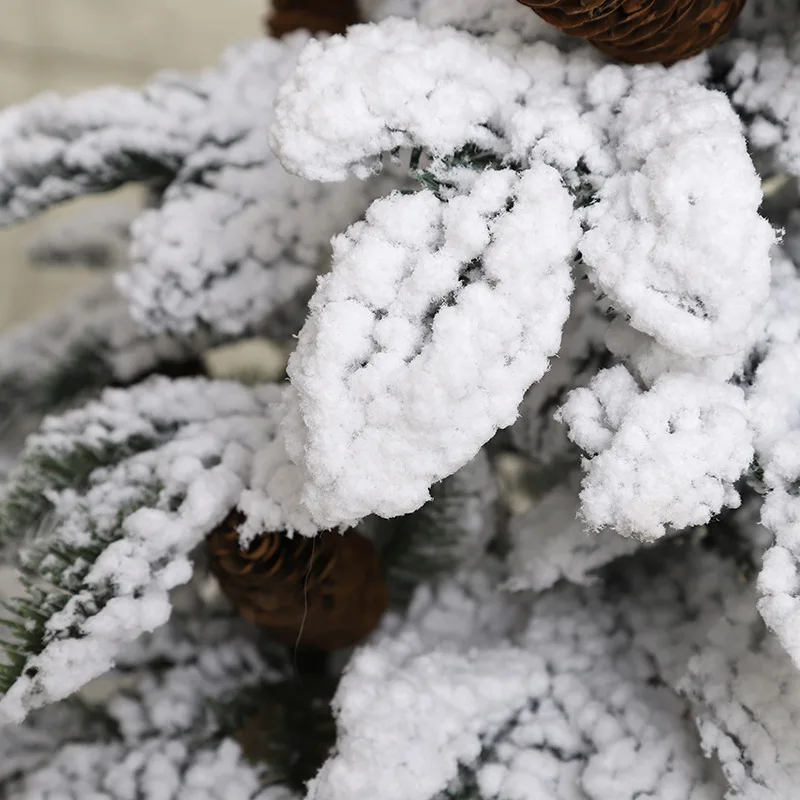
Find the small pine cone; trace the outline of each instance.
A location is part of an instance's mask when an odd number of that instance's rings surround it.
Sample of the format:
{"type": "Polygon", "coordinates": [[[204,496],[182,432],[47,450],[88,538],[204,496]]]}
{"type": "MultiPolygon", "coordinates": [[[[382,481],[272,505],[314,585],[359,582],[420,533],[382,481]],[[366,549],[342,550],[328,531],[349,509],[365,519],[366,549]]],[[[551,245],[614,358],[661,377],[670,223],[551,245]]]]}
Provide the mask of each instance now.
{"type": "Polygon", "coordinates": [[[283,532],[267,532],[257,537],[246,551],[240,548],[238,529],[244,518],[234,512],[209,537],[207,543],[210,568],[219,581],[221,589],[234,604],[242,616],[267,631],[276,640],[286,645],[323,650],[332,650],[354,646],[361,641],[376,627],[388,603],[388,591],[375,548],[369,540],[352,531],[343,535],[333,531],[324,531],[313,538],[298,536],[289,539],[283,532]]]}
{"type": "Polygon", "coordinates": [[[743,8],[744,0],[520,0],[547,22],[574,36],[586,39],[603,52],[618,60],[629,63],[661,63],[667,65],[697,55],[718,42],[727,35],[743,8]]]}
{"type": "Polygon", "coordinates": [[[274,0],[271,10],[265,19],[267,34],[277,38],[299,29],[303,29],[315,34],[325,32],[333,34],[344,33],[349,26],[358,22],[358,12],[355,0],[344,0],[340,2],[330,2],[330,0],[274,0]]]}

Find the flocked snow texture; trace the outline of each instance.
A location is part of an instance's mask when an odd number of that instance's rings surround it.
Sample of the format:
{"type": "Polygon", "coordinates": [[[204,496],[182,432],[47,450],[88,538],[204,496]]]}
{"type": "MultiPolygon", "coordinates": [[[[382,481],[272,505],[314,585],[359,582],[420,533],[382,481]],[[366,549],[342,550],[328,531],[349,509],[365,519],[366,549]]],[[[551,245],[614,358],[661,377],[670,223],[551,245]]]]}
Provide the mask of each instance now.
{"type": "Polygon", "coordinates": [[[365,219],[335,241],[333,272],[321,281],[288,369],[292,383],[284,426],[288,455],[303,468],[298,479],[303,507],[321,528],[352,522],[371,513],[392,517],[413,511],[429,498],[428,488],[470,460],[497,429],[512,424],[525,390],[545,373],[548,357],[557,352],[571,288],[569,263],[579,231],[570,199],[555,170],[541,164],[518,178],[509,170],[483,173],[465,193],[445,203],[429,192],[393,196],[373,204],[365,219]],[[536,252],[525,251],[524,242],[536,241],[536,252]],[[502,213],[510,199],[515,204],[511,213],[502,213]]]}
{"type": "Polygon", "coordinates": [[[47,243],[47,259],[101,243],[105,261],[121,269],[122,300],[108,287],[7,340],[0,352],[0,384],[13,421],[51,409],[70,358],[93,367],[84,389],[135,377],[164,361],[194,358],[207,344],[258,332],[295,345],[285,384],[266,387],[202,380],[152,380],[47,419],[27,445],[2,497],[1,543],[54,585],[32,599],[18,628],[12,688],[0,701],[5,726],[0,733],[0,792],[16,800],[57,796],[130,800],[289,799],[290,789],[250,764],[211,718],[217,699],[279,677],[239,624],[221,618],[208,628],[190,563],[205,534],[236,505],[247,515],[244,540],[267,527],[305,533],[358,523],[381,546],[395,602],[376,633],[360,649],[334,657],[345,669],[334,701],[338,742],[307,791],[311,800],[790,800],[800,784],[800,447],[797,394],[800,383],[800,242],[797,0],[749,0],[737,30],[712,53],[669,68],[620,66],[552,29],[519,4],[477,0],[363,0],[366,24],[315,42],[302,33],[240,44],[199,76],[159,75],[141,91],[109,89],[65,99],[51,96],[0,113],[0,222],[15,222],[77,195],[149,180],[149,207],[95,236],[47,243]],[[86,718],[78,705],[39,709],[116,665],[126,688],[86,718]],[[500,465],[519,462],[526,506],[509,508],[500,465]],[[180,586],[199,627],[178,613],[180,586]],[[781,242],[759,209],[787,228],[781,242]]]}
{"type": "Polygon", "coordinates": [[[35,714],[25,728],[5,728],[0,735],[0,760],[9,780],[4,787],[4,796],[18,800],[37,798],[102,798],[106,800],[185,798],[197,800],[290,800],[296,796],[283,786],[265,788],[263,770],[247,761],[235,741],[220,738],[213,704],[236,692],[255,691],[259,684],[280,679],[282,673],[267,664],[252,641],[232,631],[230,625],[201,614],[196,605],[189,616],[179,617],[159,632],[120,654],[121,665],[127,668],[159,666],[154,672],[146,672],[123,694],[113,696],[92,710],[82,705],[51,707],[35,714]],[[71,734],[67,744],[52,735],[57,728],[71,734]]]}
{"type": "MultiPolygon", "coordinates": [[[[334,704],[338,716],[339,740],[336,752],[311,785],[310,799],[335,800],[377,793],[388,800],[421,800],[465,780],[459,764],[470,773],[479,797],[515,800],[522,798],[584,799],[721,800],[725,793],[712,764],[704,759],[685,704],[665,684],[653,654],[668,646],[668,638],[649,643],[634,626],[659,614],[660,603],[680,586],[680,574],[649,575],[634,569],[635,593],[576,588],[565,585],[535,600],[513,601],[487,588],[493,576],[480,574],[443,585],[436,596],[421,592],[406,622],[355,655],[344,677],[334,704]]],[[[685,607],[678,602],[665,606],[673,626],[683,625],[700,642],[704,632],[691,601],[700,601],[712,620],[720,611],[712,592],[736,587],[735,577],[719,562],[692,551],[688,556],[716,570],[717,584],[705,587],[706,595],[695,592],[685,607]]],[[[693,649],[686,634],[682,650],[671,651],[684,669],[693,649]]]]}
{"type": "Polygon", "coordinates": [[[373,186],[356,183],[327,188],[285,174],[266,143],[274,94],[307,37],[300,33],[285,41],[259,40],[231,48],[217,67],[191,77],[165,72],[140,91],[121,89],[100,90],[69,98],[49,94],[0,114],[0,225],[20,221],[53,205],[88,192],[104,191],[126,183],[153,179],[167,184],[159,202],[136,217],[130,229],[130,271],[119,278],[135,319],[155,330],[184,334],[199,330],[224,338],[255,330],[282,337],[293,333],[318,269],[324,265],[329,238],[361,214],[374,192],[373,186]]]}
{"type": "Polygon", "coordinates": [[[752,434],[748,426],[744,393],[740,388],[693,375],[674,372],[660,377],[648,391],[642,392],[623,365],[598,373],[588,388],[575,389],[559,412],[570,428],[570,437],[592,457],[586,464],[581,500],[583,513],[591,528],[611,527],[622,535],[651,539],[664,535],[667,524],[680,530],[705,523],[725,507],[738,507],[740,499],[734,485],[749,466],[753,457],[752,434]]]}
{"type": "MultiPolygon", "coordinates": [[[[587,231],[575,242],[590,280],[648,344],[638,362],[649,367],[648,384],[658,379],[659,368],[713,371],[707,382],[713,401],[694,391],[695,413],[702,417],[736,401],[724,384],[752,339],[769,290],[769,251],[775,234],[758,212],[761,194],[736,115],[724,97],[690,81],[700,70],[691,67],[670,72],[599,66],[581,50],[570,58],[546,44],[511,43],[504,49],[455,31],[423,28],[411,20],[390,19],[375,26],[356,27],[346,36],[309,44],[278,97],[272,133],[274,149],[288,169],[318,180],[342,181],[350,170],[366,175],[384,150],[418,146],[434,158],[430,168],[448,205],[465,202],[464,188],[483,185],[460,166],[458,152],[468,144],[530,166],[527,176],[544,175],[542,160],[560,172],[587,231]],[[331,84],[349,87],[349,115],[336,117],[338,98],[331,84]],[[586,190],[597,201],[583,207],[586,190]],[[714,164],[714,181],[704,171],[714,164]]],[[[370,297],[364,310],[359,296],[373,290],[375,260],[393,263],[362,231],[413,224],[418,247],[435,228],[442,201],[424,193],[380,201],[336,246],[332,275],[320,284],[290,367],[291,386],[282,433],[290,459],[301,467],[297,476],[272,454],[264,459],[263,482],[273,502],[247,502],[260,521],[283,522],[302,530],[348,523],[371,512],[390,517],[415,509],[426,497],[426,487],[464,463],[494,430],[514,420],[496,396],[481,414],[466,398],[483,395],[482,376],[501,374],[500,351],[489,350],[489,324],[505,337],[508,314],[481,326],[480,360],[469,349],[449,348],[446,359],[460,379],[443,393],[436,352],[418,344],[429,322],[419,310],[388,337],[394,314],[384,298],[370,297]],[[438,415],[435,431],[416,411],[424,396],[431,421],[438,415]],[[385,427],[409,426],[397,444],[385,427]],[[406,400],[389,387],[401,384],[406,400]]],[[[592,525],[620,524],[623,534],[653,538],[667,526],[696,524],[737,499],[731,486],[747,466],[748,436],[743,418],[729,438],[745,435],[713,463],[696,465],[697,476],[710,476],[684,510],[669,509],[666,499],[648,519],[583,506],[592,525]]],[[[561,194],[554,186],[534,204],[498,216],[497,228],[516,216],[519,241],[536,245],[505,256],[505,266],[516,275],[552,249],[556,236],[546,238],[539,223],[544,209],[550,214],[561,194]]],[[[442,266],[424,265],[430,304],[452,297],[453,286],[435,283],[442,266]]],[[[542,377],[543,370],[525,372],[511,361],[518,388],[503,401],[517,408],[523,390],[542,377]]],[[[538,318],[542,307],[515,290],[516,317],[538,318]]],[[[553,332],[536,331],[545,355],[553,354],[553,332]]],[[[493,254],[472,248],[476,274],[493,254]]],[[[666,453],[653,450],[654,470],[667,471],[666,453]]],[[[561,258],[571,259],[569,233],[563,232],[561,258]]],[[[445,253],[452,238],[445,221],[445,253]]],[[[700,441],[688,432],[684,443],[700,441]]],[[[504,385],[493,377],[498,395],[504,385]]]]}
{"type": "MultiPolygon", "coordinates": [[[[234,383],[199,380],[170,381],[154,379],[131,390],[110,390],[99,400],[62,417],[47,420],[41,432],[30,439],[21,457],[23,466],[43,451],[64,458],[79,448],[108,454],[109,466],[99,466],[86,476],[84,491],[68,486],[43,490],[51,508],[45,536],[38,536],[27,559],[42,575],[53,574],[70,594],[68,601],[53,608],[44,628],[42,652],[29,654],[22,674],[0,701],[0,719],[20,722],[29,710],[65,697],[112,667],[122,645],[164,624],[170,615],[169,591],[191,579],[192,567],[188,557],[209,531],[234,507],[247,481],[253,450],[274,435],[269,409],[280,393],[276,387],[247,388],[234,383]],[[59,560],[48,554],[63,548],[79,549],[98,547],[91,560],[81,559],[70,571],[59,573],[59,560]]],[[[13,494],[16,480],[27,480],[24,470],[11,475],[6,493],[13,494]]],[[[4,515],[15,511],[6,503],[4,515]]]]}

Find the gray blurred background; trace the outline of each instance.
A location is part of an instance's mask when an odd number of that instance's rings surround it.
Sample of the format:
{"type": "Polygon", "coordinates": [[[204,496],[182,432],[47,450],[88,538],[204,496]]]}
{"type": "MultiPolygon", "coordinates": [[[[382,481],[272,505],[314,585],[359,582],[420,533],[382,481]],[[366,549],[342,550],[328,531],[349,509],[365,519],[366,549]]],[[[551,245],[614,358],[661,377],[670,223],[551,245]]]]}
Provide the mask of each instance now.
{"type": "MultiPolygon", "coordinates": [[[[19,102],[47,90],[71,92],[110,83],[138,86],[152,73],[163,68],[196,69],[213,63],[220,51],[234,41],[261,35],[261,21],[266,5],[265,0],[0,0],[0,108],[19,102]]],[[[88,269],[31,269],[26,262],[25,252],[28,241],[48,219],[69,217],[76,209],[67,206],[29,224],[0,232],[0,331],[60,302],[67,294],[80,291],[94,279],[88,269]]]]}

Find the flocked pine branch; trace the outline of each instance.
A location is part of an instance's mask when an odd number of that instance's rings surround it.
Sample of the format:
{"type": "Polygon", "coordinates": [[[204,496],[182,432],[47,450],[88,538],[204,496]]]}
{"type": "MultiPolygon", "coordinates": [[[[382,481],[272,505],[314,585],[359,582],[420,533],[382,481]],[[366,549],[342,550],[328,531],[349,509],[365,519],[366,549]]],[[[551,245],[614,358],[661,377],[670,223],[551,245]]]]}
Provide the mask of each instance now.
{"type": "Polygon", "coordinates": [[[791,33],[797,14],[795,9],[795,19],[788,21],[783,36],[773,33],[761,41],[737,40],[728,44],[723,52],[731,63],[725,76],[732,101],[745,120],[748,137],[755,149],[770,153],[776,168],[788,173],[796,179],[800,179],[800,100],[795,89],[800,76],[800,32],[791,33]]]}
{"type": "Polygon", "coordinates": [[[713,800],[738,797],[783,798],[798,777],[796,670],[755,614],[751,587],[742,580],[735,562],[721,557],[697,537],[683,537],[616,563],[594,587],[581,589],[562,583],[532,602],[523,595],[514,600],[496,591],[496,576],[476,573],[440,587],[437,594],[421,589],[403,625],[387,619],[384,634],[354,656],[334,702],[340,733],[336,751],[311,786],[310,797],[339,798],[362,792],[386,791],[386,777],[392,776],[398,797],[497,798],[513,800],[533,787],[544,797],[565,798],[579,788],[585,798],[634,800],[643,796],[713,800]],[[701,755],[700,743],[721,759],[725,778],[701,755]],[[515,682],[515,668],[520,658],[526,665],[515,682]],[[505,657],[504,668],[491,661],[499,652],[505,657]],[[429,723],[432,707],[438,725],[429,723]]]}
{"type": "Polygon", "coordinates": [[[0,434],[4,425],[24,425],[25,417],[41,415],[82,399],[110,383],[127,384],[170,364],[178,365],[194,358],[201,349],[202,344],[144,330],[131,319],[126,303],[109,280],[87,292],[60,309],[6,333],[0,343],[0,434]]]}
{"type": "Polygon", "coordinates": [[[161,800],[165,790],[175,792],[173,796],[212,800],[219,798],[240,798],[244,800],[296,800],[297,796],[283,786],[265,786],[259,771],[250,766],[236,743],[230,739],[198,746],[161,737],[128,745],[102,742],[62,748],[44,768],[35,771],[8,788],[6,796],[11,800],[30,800],[35,797],[61,796],[70,797],[101,797],[110,800],[128,800],[131,796],[147,800],[161,800]]]}
{"type": "Polygon", "coordinates": [[[620,105],[608,123],[617,168],[598,187],[597,202],[586,209],[588,229],[579,245],[590,279],[635,329],[652,337],[661,347],[692,360],[738,353],[747,345],[755,317],[766,300],[769,288],[769,248],[775,237],[768,222],[757,214],[761,200],[761,185],[741,135],[740,122],[724,95],[685,82],[679,76],[637,71],[628,76],[618,75],[620,83],[613,97],[620,105]],[[713,170],[714,180],[707,180],[708,170],[713,170]]]}
{"type": "Polygon", "coordinates": [[[191,120],[202,108],[209,89],[207,80],[193,80],[165,74],[153,82],[144,93],[122,88],[99,89],[68,100],[52,93],[45,94],[26,104],[5,109],[0,116],[0,147],[2,151],[2,182],[0,186],[0,223],[7,225],[23,221],[57,204],[86,194],[111,190],[128,183],[172,177],[196,142],[197,133],[192,129],[191,120]]]}
{"type": "Polygon", "coordinates": [[[23,726],[4,726],[0,731],[0,792],[4,798],[8,796],[9,786],[24,780],[24,776],[46,767],[63,748],[88,742],[105,740],[114,735],[116,725],[107,715],[98,712],[78,697],[40,710],[31,716],[23,726]]]}
{"type": "Polygon", "coordinates": [[[194,77],[169,73],[155,77],[142,91],[117,89],[91,92],[69,99],[48,95],[3,113],[0,123],[3,183],[0,187],[0,223],[17,222],[62,201],[129,183],[156,180],[166,187],[158,206],[142,212],[130,229],[131,268],[119,279],[136,319],[154,330],[185,334],[197,331],[221,338],[263,331],[280,338],[293,334],[301,324],[303,310],[317,271],[325,267],[331,235],[358,217],[376,191],[371,185],[354,183],[341,187],[322,187],[285,174],[266,143],[274,92],[307,37],[300,34],[280,42],[264,39],[233,48],[216,67],[194,77]]]}
{"type": "MultiPolygon", "coordinates": [[[[113,724],[117,738],[129,742],[161,736],[177,737],[182,733],[196,740],[213,737],[220,732],[224,717],[220,712],[221,706],[265,684],[281,683],[286,677],[287,666],[276,659],[274,664],[254,639],[230,626],[213,626],[207,617],[202,628],[184,614],[182,619],[150,635],[130,652],[121,651],[120,662],[136,680],[132,684],[130,680],[103,702],[104,713],[113,724]],[[136,672],[129,671],[132,663],[138,667],[136,672]]],[[[121,679],[124,673],[111,673],[109,679],[121,679]]]]}
{"type": "MultiPolygon", "coordinates": [[[[654,660],[664,681],[680,691],[690,702],[705,753],[719,761],[729,786],[725,798],[774,798],[790,796],[800,775],[800,752],[793,732],[797,727],[800,692],[796,667],[756,613],[753,585],[743,580],[734,562],[721,559],[714,551],[695,546],[670,545],[666,560],[658,550],[635,571],[628,571],[620,585],[627,598],[621,606],[621,617],[654,660]]],[[[721,535],[733,535],[730,529],[721,535]]]]}
{"type": "Polygon", "coordinates": [[[4,797],[24,799],[59,792],[68,796],[88,796],[93,793],[116,800],[133,797],[155,800],[169,791],[173,797],[219,798],[230,797],[265,800],[288,800],[296,795],[273,775],[269,765],[249,763],[217,709],[235,697],[258,691],[259,686],[277,684],[286,677],[278,666],[270,664],[250,639],[233,635],[230,628],[195,631],[197,619],[170,626],[136,647],[136,651],[122,656],[122,662],[135,663],[141,668],[135,683],[92,706],[72,709],[55,706],[36,713],[15,731],[16,742],[10,737],[2,753],[8,777],[2,788],[4,797]],[[24,739],[34,737],[48,719],[52,722],[60,707],[62,717],[70,715],[77,728],[72,735],[69,725],[60,725],[61,744],[54,748],[48,739],[48,757],[36,763],[25,763],[24,739]],[[86,719],[95,719],[94,725],[87,726],[86,719]]]}
{"type": "Polygon", "coordinates": [[[758,581],[759,607],[767,623],[776,633],[796,664],[800,664],[800,651],[798,647],[800,595],[800,537],[796,486],[800,477],[800,466],[796,461],[797,428],[794,393],[794,377],[800,368],[800,330],[796,310],[800,301],[800,282],[797,276],[797,266],[782,252],[776,251],[773,261],[773,278],[770,302],[765,310],[763,330],[754,345],[746,385],[749,413],[754,433],[755,452],[763,487],[768,492],[763,507],[763,524],[775,537],[774,546],[767,551],[758,581]]]}
{"type": "Polygon", "coordinates": [[[557,351],[571,288],[570,263],[579,231],[570,196],[553,168],[540,164],[518,177],[511,170],[483,171],[465,192],[444,203],[428,190],[409,195],[397,194],[373,203],[365,219],[335,241],[333,272],[321,280],[287,371],[292,383],[285,401],[284,444],[298,468],[294,476],[279,468],[265,475],[266,511],[252,503],[249,525],[275,525],[275,516],[301,531],[352,523],[371,513],[392,517],[413,511],[429,498],[428,488],[472,459],[498,428],[512,423],[525,390],[546,372],[547,358],[557,351]],[[532,236],[538,250],[526,253],[523,241],[532,236]],[[345,326],[352,330],[346,341],[334,334],[345,326]],[[376,258],[382,261],[381,273],[373,273],[376,258]]]}
{"type": "Polygon", "coordinates": [[[168,381],[158,381],[154,384],[163,392],[163,399],[155,400],[153,386],[130,393],[123,390],[109,391],[102,398],[60,416],[45,419],[38,432],[29,438],[21,458],[0,498],[3,511],[0,526],[0,542],[5,547],[16,547],[29,535],[39,530],[53,507],[51,493],[70,489],[81,491],[87,488],[94,471],[117,463],[132,455],[157,447],[170,439],[184,425],[195,420],[199,409],[203,413],[202,405],[187,405],[187,399],[193,395],[193,383],[171,385],[168,381]]]}
{"type": "Polygon", "coordinates": [[[709,632],[703,647],[691,660],[687,675],[679,686],[699,710],[697,722],[704,749],[719,758],[733,796],[757,800],[793,795],[800,775],[800,755],[795,734],[800,723],[800,684],[796,666],[777,640],[766,629],[756,610],[754,592],[745,591],[727,598],[724,616],[709,632]]]}
{"type": "Polygon", "coordinates": [[[78,794],[91,790],[104,791],[109,798],[125,800],[133,794],[145,800],[159,800],[167,789],[179,797],[293,800],[303,795],[303,784],[324,760],[333,729],[329,703],[333,679],[298,676],[283,655],[261,646],[250,627],[206,607],[190,591],[168,624],[119,651],[116,671],[107,678],[113,689],[103,697],[89,687],[87,704],[57,705],[32,713],[22,725],[2,729],[7,738],[0,738],[0,753],[5,771],[0,773],[0,789],[4,797],[29,798],[46,789],[78,794]],[[70,765],[75,758],[81,763],[80,769],[70,765]],[[45,732],[47,722],[59,724],[45,732]]]}
{"type": "Polygon", "coordinates": [[[248,388],[229,382],[154,379],[132,389],[111,391],[88,408],[48,422],[40,435],[29,441],[18,471],[7,484],[5,520],[15,519],[22,534],[47,513],[47,524],[23,553],[23,562],[34,575],[27,596],[13,603],[4,625],[10,631],[12,663],[2,669],[5,694],[0,701],[0,715],[7,720],[21,720],[30,709],[65,697],[112,666],[118,650],[126,643],[166,622],[170,612],[169,591],[191,579],[190,553],[235,505],[248,481],[253,450],[269,441],[274,428],[269,408],[279,395],[272,386],[248,388]],[[48,474],[41,475],[32,501],[20,484],[37,476],[36,464],[48,456],[62,466],[61,482],[50,483],[48,474]],[[87,453],[95,461],[72,482],[64,473],[71,457],[87,453]]]}
{"type": "Polygon", "coordinates": [[[142,214],[132,228],[132,268],[121,282],[136,317],[152,327],[186,331],[200,326],[231,335],[267,328],[271,335],[281,337],[296,332],[317,272],[325,266],[331,236],[361,214],[369,199],[370,186],[354,183],[330,189],[286,174],[268,147],[267,132],[275,93],[283,76],[290,70],[304,37],[281,41],[257,41],[229,52],[213,77],[218,88],[196,124],[199,135],[196,147],[164,194],[162,206],[142,214]]]}
{"type": "MultiPolygon", "coordinates": [[[[521,347],[492,341],[465,300],[477,290],[474,283],[485,269],[491,290],[482,305],[505,302],[511,287],[516,310],[494,313],[494,325],[500,330],[514,318],[536,321],[534,340],[545,358],[557,353],[561,324],[551,313],[556,299],[534,274],[550,258],[556,238],[562,246],[557,261],[568,262],[579,251],[594,286],[606,296],[648,346],[638,348],[637,361],[648,366],[650,383],[660,372],[681,367],[692,372],[716,368],[709,382],[722,394],[753,333],[757,315],[768,296],[769,249],[775,235],[758,213],[760,186],[741,134],[739,122],[724,95],[691,83],[682,72],[627,70],[612,65],[597,72],[589,57],[559,52],[542,43],[510,49],[514,58],[458,32],[424,28],[409,20],[355,28],[344,38],[312,43],[300,55],[297,69],[280,91],[273,128],[273,146],[287,167],[318,180],[343,181],[349,171],[364,175],[378,167],[381,153],[399,148],[422,148],[431,160],[430,173],[450,189],[377,201],[361,224],[339,241],[331,274],[319,287],[291,364],[283,436],[290,458],[301,467],[293,486],[280,460],[270,454],[263,469],[268,502],[250,502],[258,524],[290,521],[290,526],[312,532],[315,527],[349,523],[371,512],[385,516],[407,513],[427,498],[427,486],[464,464],[498,427],[508,426],[525,391],[546,370],[520,358],[508,360],[521,347]],[[430,220],[444,228],[419,266],[426,279],[427,307],[410,308],[417,270],[407,261],[395,278],[385,269],[382,280],[395,282],[386,298],[360,275],[373,274],[373,263],[384,250],[410,247],[407,237],[391,230],[426,220],[413,241],[434,235],[430,220]],[[470,320],[479,342],[461,350],[457,384],[448,384],[435,356],[446,330],[457,331],[450,318],[470,320]],[[554,182],[545,194],[527,196],[527,205],[509,188],[507,208],[479,210],[481,193],[504,174],[502,163],[522,171],[520,186],[541,188],[547,174],[554,182]],[[381,435],[382,448],[389,447],[382,426],[393,418],[408,429],[401,448],[426,431],[404,460],[396,449],[382,461],[386,480],[377,480],[370,442],[381,435]],[[333,126],[332,80],[354,87],[349,114],[333,126]],[[563,225],[582,221],[586,230],[573,244],[565,228],[554,238],[555,220],[539,228],[544,214],[552,214],[563,196],[563,225]],[[452,253],[461,260],[462,287],[435,283],[452,253]],[[494,152],[501,163],[468,165],[453,160],[460,154],[494,152]],[[470,212],[487,216],[488,245],[478,242],[477,223],[460,227],[470,212]],[[347,308],[352,322],[348,348],[332,344],[347,308]],[[329,424],[335,406],[347,401],[351,409],[334,435],[329,424]],[[416,417],[419,396],[460,398],[426,404],[427,417],[416,417]],[[584,211],[581,186],[588,182],[596,187],[594,201],[584,211]],[[718,165],[719,180],[707,181],[698,167],[718,165]],[[389,75],[404,102],[382,89],[389,75]],[[437,462],[418,457],[424,448],[435,448],[437,462]],[[415,82],[396,82],[414,64],[415,82]],[[513,230],[519,246],[505,246],[503,237],[513,230]],[[492,392],[487,394],[482,379],[491,374],[492,392]],[[296,506],[301,510],[275,511],[275,505],[296,506]],[[501,270],[508,269],[511,282],[504,284],[501,270]],[[547,314],[537,298],[548,296],[547,314]]],[[[745,470],[739,461],[699,468],[732,483],[745,470]]],[[[628,532],[648,536],[671,518],[628,532]]],[[[704,521],[733,494],[711,501],[704,521]]]]}
{"type": "Polygon", "coordinates": [[[753,458],[752,435],[748,423],[743,389],[689,373],[671,372],[660,377],[648,391],[642,392],[627,369],[621,365],[599,372],[588,388],[573,390],[559,414],[569,426],[571,438],[592,458],[587,460],[581,496],[581,511],[593,529],[611,527],[620,534],[650,540],[663,536],[668,525],[678,530],[705,523],[725,507],[737,507],[741,501],[734,485],[745,474],[753,458]]]}
{"type": "Polygon", "coordinates": [[[525,64],[462,33],[447,29],[427,29],[410,20],[390,19],[377,25],[353,27],[346,37],[310,43],[301,54],[296,71],[280,89],[272,132],[273,147],[286,168],[315,180],[342,181],[351,170],[363,175],[378,167],[380,155],[398,148],[422,147],[434,158],[446,158],[470,145],[504,156],[544,160],[567,170],[576,170],[581,157],[597,142],[590,121],[581,119],[582,83],[599,65],[584,52],[569,57],[542,43],[514,55],[528,58],[525,64]],[[351,114],[341,118],[335,127],[329,124],[336,101],[329,95],[332,84],[359,87],[352,91],[351,114]],[[382,89],[390,80],[404,96],[399,103],[382,89]],[[563,70],[544,70],[545,65],[554,60],[563,68],[569,62],[574,74],[567,76],[563,70]],[[415,74],[414,82],[395,80],[410,70],[415,74]],[[292,133],[300,127],[307,133],[301,140],[292,133]],[[459,102],[467,91],[472,102],[459,102]],[[403,41],[403,53],[396,47],[403,41]]]}
{"type": "Polygon", "coordinates": [[[514,800],[523,791],[557,799],[579,789],[586,798],[631,800],[645,796],[721,800],[724,793],[711,765],[702,758],[685,703],[666,685],[648,648],[639,643],[633,625],[623,623],[626,605],[639,603],[638,595],[561,586],[537,600],[531,608],[524,599],[516,604],[486,588],[485,577],[476,576],[441,588],[439,596],[423,592],[411,607],[409,621],[356,654],[340,685],[334,704],[339,726],[338,749],[310,786],[310,798],[343,798],[380,791],[385,798],[426,799],[450,788],[443,796],[458,797],[466,782],[469,797],[514,800]]]}
{"type": "Polygon", "coordinates": [[[442,579],[456,571],[472,567],[485,556],[488,544],[497,533],[499,525],[499,493],[491,462],[485,452],[481,451],[473,460],[456,472],[431,488],[431,500],[415,512],[392,521],[389,526],[391,538],[382,555],[392,600],[396,603],[408,603],[418,583],[442,579]]]}

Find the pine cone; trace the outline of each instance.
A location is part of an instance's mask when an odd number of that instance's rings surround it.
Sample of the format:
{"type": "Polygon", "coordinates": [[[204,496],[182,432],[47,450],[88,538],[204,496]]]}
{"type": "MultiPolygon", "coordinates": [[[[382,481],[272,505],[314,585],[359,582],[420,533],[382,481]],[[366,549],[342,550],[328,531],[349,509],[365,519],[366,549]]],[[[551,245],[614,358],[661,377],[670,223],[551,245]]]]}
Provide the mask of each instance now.
{"type": "Polygon", "coordinates": [[[586,39],[604,53],[623,62],[634,63],[661,63],[668,65],[698,54],[715,44],[728,34],[744,5],[744,0],[520,0],[547,22],[574,36],[586,39]]]}
{"type": "Polygon", "coordinates": [[[332,34],[344,33],[347,27],[358,22],[358,12],[355,0],[346,0],[334,2],[327,0],[274,0],[271,11],[265,19],[267,33],[274,37],[280,37],[295,30],[304,29],[312,33],[328,32],[332,34]]]}
{"type": "Polygon", "coordinates": [[[289,538],[282,532],[267,532],[256,538],[245,552],[240,548],[238,530],[244,518],[239,514],[233,513],[209,537],[207,544],[210,568],[217,578],[223,591],[235,605],[242,616],[266,630],[276,640],[286,645],[325,650],[345,648],[359,643],[375,628],[387,606],[388,592],[375,548],[369,540],[352,531],[343,535],[333,531],[325,531],[312,538],[300,536],[289,538]]]}

